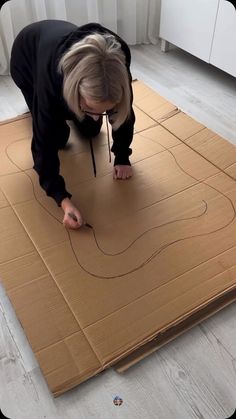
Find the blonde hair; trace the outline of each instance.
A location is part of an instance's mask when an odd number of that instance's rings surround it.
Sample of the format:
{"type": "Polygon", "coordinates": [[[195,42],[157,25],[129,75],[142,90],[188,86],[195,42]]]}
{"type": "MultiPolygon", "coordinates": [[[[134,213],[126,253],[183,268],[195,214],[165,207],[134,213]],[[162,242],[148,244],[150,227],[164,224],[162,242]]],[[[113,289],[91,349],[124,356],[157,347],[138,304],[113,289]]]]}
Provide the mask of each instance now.
{"type": "Polygon", "coordinates": [[[131,93],[128,70],[126,66],[125,55],[121,49],[121,45],[113,35],[93,33],[93,34],[86,36],[81,40],[73,44],[67,52],[61,58],[59,64],[59,69],[63,74],[63,95],[69,107],[81,121],[85,116],[80,107],[80,97],[89,98],[96,102],[102,102],[109,101],[116,104],[115,109],[116,113],[109,119],[115,131],[129,117],[130,113],[131,93]]]}

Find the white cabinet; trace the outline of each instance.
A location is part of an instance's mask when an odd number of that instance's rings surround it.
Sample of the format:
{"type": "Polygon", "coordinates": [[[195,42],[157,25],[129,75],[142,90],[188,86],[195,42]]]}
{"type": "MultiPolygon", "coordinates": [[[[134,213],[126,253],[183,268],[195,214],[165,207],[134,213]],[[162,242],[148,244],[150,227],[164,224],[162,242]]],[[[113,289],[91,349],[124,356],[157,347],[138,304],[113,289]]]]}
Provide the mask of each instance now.
{"type": "Polygon", "coordinates": [[[162,50],[166,50],[166,41],[167,41],[181,48],[203,60],[214,65],[231,74],[236,76],[236,12],[235,8],[231,2],[227,0],[162,0],[161,7],[160,32],[160,37],[164,42],[162,50]]]}
{"type": "Polygon", "coordinates": [[[162,0],[161,7],[160,34],[161,38],[168,41],[198,57],[206,61],[209,61],[210,52],[212,41],[212,34],[213,34],[219,0],[162,0]]]}
{"type": "Polygon", "coordinates": [[[220,68],[230,74],[236,76],[236,10],[234,6],[229,2],[224,0],[220,0],[215,29],[211,54],[210,59],[210,63],[220,68]]]}

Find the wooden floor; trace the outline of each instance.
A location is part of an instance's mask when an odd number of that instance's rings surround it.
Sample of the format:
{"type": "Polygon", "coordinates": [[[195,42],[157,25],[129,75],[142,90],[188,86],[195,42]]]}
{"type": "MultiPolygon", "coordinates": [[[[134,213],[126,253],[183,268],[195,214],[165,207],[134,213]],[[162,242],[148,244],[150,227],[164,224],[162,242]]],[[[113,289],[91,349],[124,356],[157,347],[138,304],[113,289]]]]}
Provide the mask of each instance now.
{"type": "MultiPolygon", "coordinates": [[[[12,419],[107,419],[115,418],[122,419],[224,419],[230,417],[236,407],[236,303],[231,305],[157,351],[122,375],[117,374],[112,368],[93,378],[57,399],[53,399],[49,391],[25,336],[2,286],[0,284],[0,408],[6,416],[12,419]],[[122,406],[115,406],[113,400],[115,396],[120,396],[123,400],[122,406]]],[[[145,46],[132,47],[133,62],[132,67],[133,76],[145,82],[190,115],[230,141],[236,144],[236,102],[235,79],[219,70],[177,49],[173,49],[168,53],[160,53],[160,46],[145,46]]],[[[9,77],[0,77],[0,121],[26,111],[26,105],[9,77]]]]}

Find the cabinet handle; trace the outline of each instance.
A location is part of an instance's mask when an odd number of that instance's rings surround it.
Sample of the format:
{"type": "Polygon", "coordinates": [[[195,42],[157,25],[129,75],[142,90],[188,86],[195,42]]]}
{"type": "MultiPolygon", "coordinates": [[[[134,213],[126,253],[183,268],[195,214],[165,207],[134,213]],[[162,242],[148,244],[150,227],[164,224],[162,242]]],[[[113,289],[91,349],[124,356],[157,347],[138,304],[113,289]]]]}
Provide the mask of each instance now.
{"type": "Polygon", "coordinates": [[[234,6],[235,10],[236,10],[236,0],[225,0],[229,2],[234,6]]]}

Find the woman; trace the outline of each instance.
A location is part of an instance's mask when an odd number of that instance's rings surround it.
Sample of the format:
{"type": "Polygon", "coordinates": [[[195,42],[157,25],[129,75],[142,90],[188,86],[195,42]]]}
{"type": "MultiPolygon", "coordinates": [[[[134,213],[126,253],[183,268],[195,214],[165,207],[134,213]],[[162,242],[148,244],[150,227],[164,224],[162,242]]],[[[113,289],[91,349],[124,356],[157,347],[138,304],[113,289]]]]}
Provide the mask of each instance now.
{"type": "Polygon", "coordinates": [[[117,179],[127,179],[132,176],[132,168],[128,157],[132,152],[130,145],[132,141],[135,118],[132,106],[133,98],[130,69],[130,51],[126,43],[114,33],[97,23],[91,23],[78,27],[66,21],[52,20],[46,20],[28,25],[19,33],[14,42],[11,55],[10,70],[13,79],[22,92],[32,115],[33,136],[31,147],[34,163],[34,168],[38,174],[41,187],[46,191],[47,195],[53,198],[64,211],[63,224],[69,228],[79,228],[83,223],[82,215],[71,199],[72,195],[67,191],[63,177],[59,174],[60,166],[58,155],[58,150],[64,147],[69,137],[69,127],[65,120],[73,120],[81,133],[90,139],[98,134],[101,128],[104,113],[112,126],[112,132],[113,144],[111,150],[115,154],[113,176],[117,179]]]}

